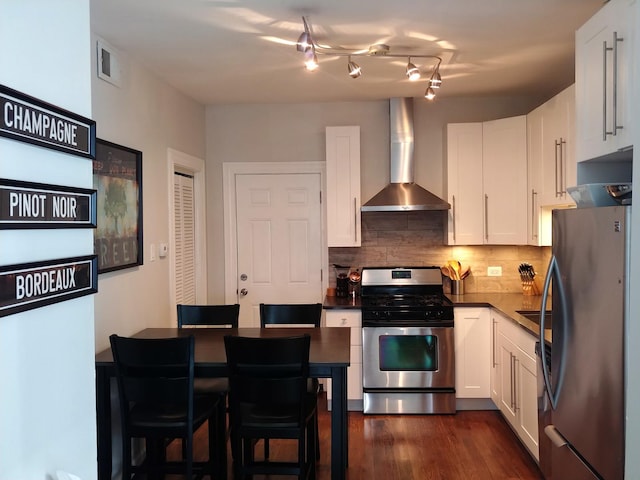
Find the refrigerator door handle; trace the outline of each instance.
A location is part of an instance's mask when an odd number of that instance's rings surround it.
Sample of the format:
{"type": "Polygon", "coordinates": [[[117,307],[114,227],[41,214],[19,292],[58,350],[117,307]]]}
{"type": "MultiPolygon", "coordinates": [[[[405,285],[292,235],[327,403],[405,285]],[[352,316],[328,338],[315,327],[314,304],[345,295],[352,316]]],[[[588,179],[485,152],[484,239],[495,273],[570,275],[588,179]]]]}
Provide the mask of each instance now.
{"type": "MultiPolygon", "coordinates": [[[[546,274],[542,295],[539,325],[539,339],[541,345],[545,345],[544,333],[545,327],[545,315],[548,295],[552,276],[555,280],[554,288],[560,301],[559,304],[554,306],[554,323],[560,321],[565,323],[561,328],[566,332],[567,311],[566,298],[562,282],[562,277],[556,257],[552,255],[546,274]]],[[[559,365],[559,371],[554,373],[555,378],[557,379],[555,392],[553,390],[549,373],[550,369],[545,355],[541,355],[541,359],[545,389],[548,395],[552,408],[555,409],[557,405],[563,377],[565,360],[564,355],[565,350],[564,345],[557,345],[554,341],[554,346],[553,351],[561,355],[559,365]]]]}
{"type": "Polygon", "coordinates": [[[549,439],[550,439],[554,446],[559,447],[559,448],[567,445],[567,441],[558,431],[554,425],[550,424],[544,428],[544,432],[549,439]]]}

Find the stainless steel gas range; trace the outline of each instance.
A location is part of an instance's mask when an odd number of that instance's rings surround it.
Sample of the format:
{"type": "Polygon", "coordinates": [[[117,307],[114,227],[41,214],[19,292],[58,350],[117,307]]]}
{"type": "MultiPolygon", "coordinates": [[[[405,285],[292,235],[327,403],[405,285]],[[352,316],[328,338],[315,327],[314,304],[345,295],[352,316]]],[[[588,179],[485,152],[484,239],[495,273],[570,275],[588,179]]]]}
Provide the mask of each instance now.
{"type": "Polygon", "coordinates": [[[361,299],[362,305],[364,414],[447,414],[456,412],[455,391],[454,318],[452,302],[443,294],[441,271],[439,267],[366,267],[362,269],[361,299]]]}

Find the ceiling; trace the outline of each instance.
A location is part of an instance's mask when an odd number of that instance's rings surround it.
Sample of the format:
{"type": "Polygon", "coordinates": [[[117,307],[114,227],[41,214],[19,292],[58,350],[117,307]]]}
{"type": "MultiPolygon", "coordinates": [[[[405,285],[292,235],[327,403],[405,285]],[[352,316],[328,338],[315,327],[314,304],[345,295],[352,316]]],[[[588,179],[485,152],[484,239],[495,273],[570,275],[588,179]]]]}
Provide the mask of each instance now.
{"type": "MultiPolygon", "coordinates": [[[[409,82],[405,76],[406,58],[380,58],[360,57],[355,59],[365,73],[354,80],[347,73],[347,58],[319,56],[320,68],[314,72],[304,70],[302,56],[293,45],[303,29],[302,15],[309,19],[317,43],[359,50],[380,43],[388,44],[392,53],[417,55],[422,54],[442,56],[441,73],[443,82],[437,98],[460,96],[525,95],[546,99],[572,83],[574,75],[574,31],[601,7],[603,0],[205,0],[91,0],[91,30],[122,54],[137,61],[183,93],[203,104],[280,103],[377,100],[393,97],[420,97],[425,93],[426,81],[409,82]]],[[[427,79],[435,62],[425,59],[413,58],[427,79]]]]}

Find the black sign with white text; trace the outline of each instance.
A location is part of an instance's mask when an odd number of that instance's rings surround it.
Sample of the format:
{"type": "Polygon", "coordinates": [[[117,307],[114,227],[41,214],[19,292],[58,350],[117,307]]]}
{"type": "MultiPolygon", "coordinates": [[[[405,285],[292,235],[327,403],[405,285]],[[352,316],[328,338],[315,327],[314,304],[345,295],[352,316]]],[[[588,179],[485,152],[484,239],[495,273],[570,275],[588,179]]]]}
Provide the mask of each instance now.
{"type": "Polygon", "coordinates": [[[0,229],[61,228],[95,228],[97,220],[96,210],[97,194],[95,190],[43,184],[4,179],[0,179],[0,229]]]}
{"type": "Polygon", "coordinates": [[[0,135],[20,141],[93,159],[95,155],[96,122],[17,91],[0,84],[0,135]]]}
{"type": "Polygon", "coordinates": [[[9,266],[0,267],[0,317],[92,294],[97,292],[97,259],[95,255],[9,266]]]}

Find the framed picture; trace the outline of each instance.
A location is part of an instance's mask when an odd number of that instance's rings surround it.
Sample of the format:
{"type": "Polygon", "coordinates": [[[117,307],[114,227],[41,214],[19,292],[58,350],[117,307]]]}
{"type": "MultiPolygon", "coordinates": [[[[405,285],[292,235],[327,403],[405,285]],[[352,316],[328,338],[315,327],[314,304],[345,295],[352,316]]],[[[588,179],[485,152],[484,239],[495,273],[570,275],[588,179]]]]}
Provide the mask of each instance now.
{"type": "Polygon", "coordinates": [[[98,258],[98,274],[143,265],[142,180],[142,152],[96,138],[96,157],[93,163],[93,186],[97,193],[97,225],[94,236],[94,248],[98,258]]]}

